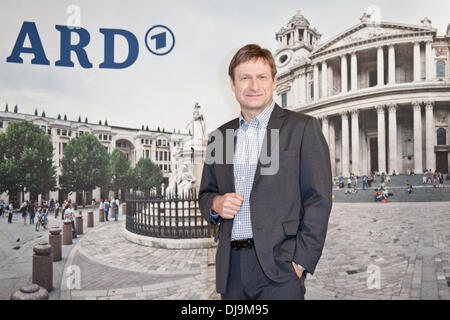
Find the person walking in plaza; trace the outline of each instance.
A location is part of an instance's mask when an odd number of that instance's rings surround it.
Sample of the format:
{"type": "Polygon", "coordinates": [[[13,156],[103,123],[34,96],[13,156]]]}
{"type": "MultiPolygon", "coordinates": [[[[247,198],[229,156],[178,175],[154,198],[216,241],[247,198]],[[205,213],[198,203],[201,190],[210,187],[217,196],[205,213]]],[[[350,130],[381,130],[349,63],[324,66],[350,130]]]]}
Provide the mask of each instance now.
{"type": "Polygon", "coordinates": [[[230,85],[241,108],[239,117],[223,125],[213,132],[206,151],[207,159],[204,164],[199,193],[199,205],[203,217],[212,224],[220,224],[217,237],[219,241],[216,258],[216,289],[224,300],[271,299],[304,299],[306,273],[313,273],[322,253],[332,204],[332,179],[329,149],[319,122],[316,118],[282,108],[273,101],[273,92],[276,88],[277,74],[275,62],[269,50],[251,44],[243,47],[235,54],[229,66],[230,85]],[[223,143],[214,143],[212,137],[218,137],[223,143]],[[267,156],[269,149],[271,155],[268,161],[267,156]],[[235,141],[235,152],[233,152],[233,141],[235,141]]]}
{"type": "Polygon", "coordinates": [[[13,204],[10,200],[10,202],[8,206],[8,223],[12,223],[13,213],[13,204]]]}
{"type": "Polygon", "coordinates": [[[114,217],[116,222],[118,221],[119,211],[119,201],[117,197],[118,196],[114,196],[112,201],[112,205],[114,212],[114,217]]]}
{"type": "Polygon", "coordinates": [[[362,179],[363,189],[363,190],[367,190],[368,188],[367,177],[365,174],[362,179]]]}
{"type": "Polygon", "coordinates": [[[69,203],[69,205],[64,214],[64,219],[67,221],[71,221],[72,227],[72,238],[76,238],[77,237],[75,224],[74,221],[74,211],[71,203],[69,203]]]}
{"type": "Polygon", "coordinates": [[[1,200],[0,203],[0,217],[3,215],[4,211],[4,209],[5,205],[3,200],[1,200]]]}
{"type": "Polygon", "coordinates": [[[24,201],[21,206],[19,211],[21,212],[23,220],[24,225],[26,225],[27,210],[28,202],[26,201],[24,201]]]}
{"type": "Polygon", "coordinates": [[[35,211],[33,203],[30,199],[28,202],[27,209],[27,213],[29,217],[30,223],[30,224],[34,224],[34,209],[35,211]]]}
{"type": "Polygon", "coordinates": [[[104,204],[104,213],[105,221],[109,221],[108,215],[109,217],[109,212],[110,204],[107,199],[105,199],[104,204]]]}

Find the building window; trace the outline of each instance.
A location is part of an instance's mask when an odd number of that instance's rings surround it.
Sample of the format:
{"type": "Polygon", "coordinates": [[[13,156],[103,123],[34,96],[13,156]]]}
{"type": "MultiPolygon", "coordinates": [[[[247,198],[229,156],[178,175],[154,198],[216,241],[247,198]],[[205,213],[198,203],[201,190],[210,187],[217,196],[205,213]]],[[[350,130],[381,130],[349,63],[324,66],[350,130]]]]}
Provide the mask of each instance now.
{"type": "Polygon", "coordinates": [[[51,129],[48,129],[47,132],[48,135],[51,135],[51,129]]]}
{"type": "Polygon", "coordinates": [[[314,97],[314,83],[311,83],[310,88],[310,94],[312,100],[314,97]]]}
{"type": "Polygon", "coordinates": [[[149,150],[146,150],[146,158],[149,158],[150,157],[149,152],[149,150]]]}
{"type": "Polygon", "coordinates": [[[61,134],[61,130],[59,129],[57,129],[57,135],[60,135],[61,134]]]}
{"type": "Polygon", "coordinates": [[[102,140],[102,135],[99,135],[99,140],[102,140]]]}
{"type": "Polygon", "coordinates": [[[69,131],[68,134],[69,138],[71,136],[72,132],[73,131],[69,131]]]}
{"type": "Polygon", "coordinates": [[[287,93],[283,93],[281,96],[281,100],[282,108],[286,108],[287,106],[287,93]]]}
{"type": "Polygon", "coordinates": [[[443,128],[439,128],[437,131],[437,145],[446,145],[446,137],[447,133],[445,129],[443,128]]]}
{"type": "Polygon", "coordinates": [[[158,152],[156,150],[156,160],[158,160],[158,152]]]}
{"type": "Polygon", "coordinates": [[[144,139],[141,139],[141,144],[144,144],[144,139]]]}
{"type": "MultiPolygon", "coordinates": [[[[168,160],[171,161],[171,154],[169,151],[168,156],[168,160]]],[[[170,169],[169,168],[169,170],[170,170],[170,169]]]]}
{"type": "Polygon", "coordinates": [[[163,152],[162,151],[159,152],[159,154],[160,152],[159,157],[162,162],[163,158],[163,152]]]}
{"type": "Polygon", "coordinates": [[[436,64],[436,77],[439,78],[445,78],[445,68],[446,66],[444,61],[438,61],[436,64]]]}
{"type": "Polygon", "coordinates": [[[83,135],[84,132],[83,131],[79,131],[79,136],[83,135]]]}
{"type": "Polygon", "coordinates": [[[112,141],[112,136],[110,135],[109,137],[109,141],[112,141]]]}
{"type": "Polygon", "coordinates": [[[46,130],[46,126],[42,125],[44,126],[41,126],[41,129],[45,134],[46,130]]]}
{"type": "Polygon", "coordinates": [[[167,161],[167,152],[164,152],[164,161],[167,161]]]}
{"type": "Polygon", "coordinates": [[[168,165],[164,164],[164,171],[167,171],[167,166],[168,165]]]}
{"type": "Polygon", "coordinates": [[[66,129],[62,129],[62,136],[67,136],[67,130],[66,129]]]}
{"type": "Polygon", "coordinates": [[[3,128],[3,121],[0,121],[0,128],[3,128]]]}
{"type": "Polygon", "coordinates": [[[103,140],[106,141],[107,141],[108,138],[107,135],[103,135],[103,140]]]}

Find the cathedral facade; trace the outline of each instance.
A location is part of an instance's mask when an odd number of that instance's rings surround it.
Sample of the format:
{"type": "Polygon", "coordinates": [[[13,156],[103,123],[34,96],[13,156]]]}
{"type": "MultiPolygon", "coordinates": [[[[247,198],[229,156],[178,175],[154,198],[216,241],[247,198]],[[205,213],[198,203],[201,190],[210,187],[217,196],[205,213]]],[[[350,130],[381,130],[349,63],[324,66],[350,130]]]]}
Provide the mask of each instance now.
{"type": "Polygon", "coordinates": [[[273,53],[279,73],[275,99],[280,106],[316,117],[321,121],[323,133],[329,145],[333,175],[346,176],[351,174],[362,175],[372,172],[385,173],[421,173],[429,169],[447,173],[450,160],[449,130],[450,114],[450,24],[445,35],[438,35],[428,18],[424,18],[419,25],[375,21],[364,13],[360,23],[324,42],[319,42],[321,35],[298,11],[276,34],[278,49],[273,53]]]}

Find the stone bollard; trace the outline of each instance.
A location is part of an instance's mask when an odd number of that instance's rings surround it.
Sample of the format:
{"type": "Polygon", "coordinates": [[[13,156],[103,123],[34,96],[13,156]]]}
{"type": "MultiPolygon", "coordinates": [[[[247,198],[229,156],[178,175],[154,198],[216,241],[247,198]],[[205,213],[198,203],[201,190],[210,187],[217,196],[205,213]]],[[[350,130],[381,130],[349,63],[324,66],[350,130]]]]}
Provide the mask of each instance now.
{"type": "Polygon", "coordinates": [[[31,284],[31,285],[23,287],[19,290],[13,293],[10,298],[12,300],[48,300],[49,298],[48,291],[44,288],[36,284],[31,284]]]}
{"type": "Polygon", "coordinates": [[[63,228],[63,245],[71,245],[72,243],[72,222],[67,220],[68,221],[64,221],[63,228]]]}
{"type": "Polygon", "coordinates": [[[78,235],[82,235],[83,233],[83,219],[81,211],[80,210],[80,214],[75,218],[75,226],[77,234],[78,235]]]}
{"type": "Polygon", "coordinates": [[[122,206],[122,215],[126,215],[126,203],[123,203],[122,206]]]}
{"type": "Polygon", "coordinates": [[[49,231],[50,233],[49,238],[49,242],[50,244],[52,249],[53,261],[60,261],[62,258],[62,241],[61,228],[57,227],[51,227],[49,231]]]}
{"type": "Polygon", "coordinates": [[[99,222],[104,222],[105,220],[104,213],[104,209],[99,209],[99,222]]]}
{"type": "Polygon", "coordinates": [[[36,284],[45,288],[48,292],[52,291],[53,287],[53,263],[52,250],[51,246],[47,243],[42,243],[37,245],[33,247],[34,255],[33,253],[32,272],[32,283],[36,284]]]}
{"type": "Polygon", "coordinates": [[[92,212],[88,212],[88,216],[87,225],[88,228],[93,228],[94,226],[94,213],[92,212]]]}
{"type": "Polygon", "coordinates": [[[110,217],[109,215],[110,219],[114,219],[114,210],[112,206],[111,206],[109,210],[110,212],[110,217]]]}

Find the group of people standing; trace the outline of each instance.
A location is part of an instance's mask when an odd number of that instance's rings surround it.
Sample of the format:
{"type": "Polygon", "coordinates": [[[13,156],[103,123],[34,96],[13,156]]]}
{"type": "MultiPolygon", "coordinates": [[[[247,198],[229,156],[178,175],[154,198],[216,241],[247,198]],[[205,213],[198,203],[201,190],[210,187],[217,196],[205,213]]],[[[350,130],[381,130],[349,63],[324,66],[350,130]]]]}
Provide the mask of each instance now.
{"type": "Polygon", "coordinates": [[[112,197],[108,200],[109,199],[102,199],[99,206],[99,209],[103,209],[104,211],[104,216],[106,221],[109,221],[108,213],[109,213],[110,208],[113,208],[114,215],[115,221],[118,221],[119,211],[119,203],[120,203],[117,197],[112,197]]]}
{"type": "Polygon", "coordinates": [[[435,170],[433,174],[432,169],[425,171],[423,177],[422,184],[430,184],[432,183],[434,188],[436,188],[439,183],[439,188],[443,187],[444,185],[444,174],[435,170]]]}
{"type": "Polygon", "coordinates": [[[13,205],[11,201],[7,206],[3,200],[1,200],[0,203],[0,217],[3,216],[6,210],[8,213],[8,223],[12,223],[13,211],[13,205]]]}

